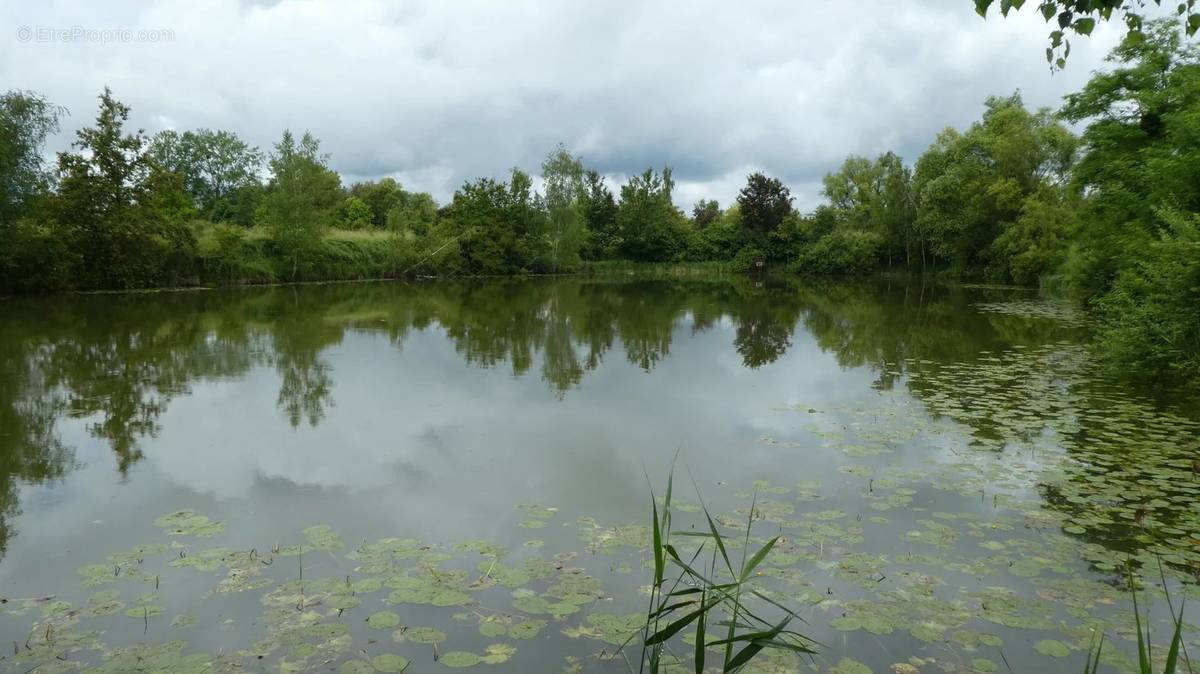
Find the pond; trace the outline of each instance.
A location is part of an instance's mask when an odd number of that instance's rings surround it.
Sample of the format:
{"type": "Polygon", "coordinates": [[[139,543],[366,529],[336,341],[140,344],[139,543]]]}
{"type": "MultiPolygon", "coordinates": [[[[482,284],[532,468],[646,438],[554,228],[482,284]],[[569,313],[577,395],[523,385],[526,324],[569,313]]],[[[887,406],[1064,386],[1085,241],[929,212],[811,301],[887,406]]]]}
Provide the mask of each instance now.
{"type": "MultiPolygon", "coordinates": [[[[12,298],[0,301],[0,665],[6,671],[370,671],[625,672],[639,654],[633,646],[616,653],[646,611],[652,487],[660,495],[675,461],[675,530],[704,526],[701,499],[730,538],[781,539],[757,571],[756,586],[806,619],[795,628],[821,643],[813,659],[765,651],[747,672],[1081,672],[1095,631],[1106,633],[1104,660],[1112,671],[1132,671],[1133,621],[1126,568],[1138,569],[1157,641],[1170,638],[1163,578],[1175,599],[1200,599],[1200,429],[1193,400],[1107,380],[1088,365],[1086,320],[1072,308],[1021,290],[887,280],[850,284],[698,276],[318,285],[142,294],[12,298]]],[[[672,648],[688,668],[691,649],[679,639],[672,648]]]]}

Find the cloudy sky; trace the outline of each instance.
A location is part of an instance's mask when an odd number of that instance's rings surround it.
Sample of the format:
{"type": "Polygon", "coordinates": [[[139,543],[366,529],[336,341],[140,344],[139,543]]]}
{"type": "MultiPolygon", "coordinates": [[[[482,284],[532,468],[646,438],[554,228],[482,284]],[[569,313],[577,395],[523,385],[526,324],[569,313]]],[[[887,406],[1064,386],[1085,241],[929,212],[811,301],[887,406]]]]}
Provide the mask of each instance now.
{"type": "Polygon", "coordinates": [[[964,126],[979,116],[985,96],[1021,90],[1028,104],[1053,106],[1085,81],[1117,39],[1116,27],[1100,26],[1091,40],[1077,40],[1067,71],[1051,74],[1043,58],[1048,28],[1030,8],[1007,20],[978,18],[970,0],[755,1],[559,0],[110,0],[14,0],[0,5],[0,88],[36,89],[71,111],[51,149],[61,149],[94,114],[95,96],[106,84],[133,109],[133,123],[147,131],[202,127],[231,129],[265,149],[287,128],[312,130],[346,181],[388,175],[445,201],[466,178],[503,175],[513,165],[536,173],[542,157],[560,141],[614,181],[652,165],[675,167],[678,205],[688,207],[701,196],[730,201],[750,170],[765,170],[789,183],[803,208],[819,202],[819,179],[850,153],[873,155],[891,148],[911,162],[945,125],[964,126]],[[93,31],[129,30],[115,37],[93,31]]]}

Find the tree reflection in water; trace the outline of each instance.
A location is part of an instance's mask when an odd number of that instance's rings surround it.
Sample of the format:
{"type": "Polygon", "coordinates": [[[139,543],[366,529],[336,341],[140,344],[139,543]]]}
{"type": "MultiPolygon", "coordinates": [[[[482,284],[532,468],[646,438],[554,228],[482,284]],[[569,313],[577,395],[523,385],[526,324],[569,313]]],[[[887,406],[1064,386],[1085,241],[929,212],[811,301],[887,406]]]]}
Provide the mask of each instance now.
{"type": "MultiPolygon", "coordinates": [[[[909,368],[971,362],[987,353],[1063,339],[1065,329],[1050,322],[975,310],[972,303],[1005,297],[1007,292],[949,288],[906,281],[808,284],[782,280],[727,278],[651,280],[562,279],[549,281],[504,280],[418,284],[345,284],[144,294],[17,298],[0,301],[0,552],[10,533],[6,524],[18,510],[18,485],[60,480],[74,465],[74,450],[60,439],[56,423],[63,418],[85,419],[89,433],[109,445],[123,479],[142,456],[141,440],[159,432],[159,419],[175,397],[187,395],[195,383],[244,377],[254,368],[268,368],[278,375],[277,408],[292,426],[318,425],[334,402],[336,373],[326,357],[350,331],[383,334],[399,349],[414,330],[440,329],[466,364],[481,367],[506,367],[519,377],[539,366],[541,378],[561,399],[604,364],[606,356],[619,347],[629,363],[648,372],[670,357],[672,341],[711,330],[719,324],[732,326],[732,346],[745,368],[763,368],[791,349],[798,327],[844,367],[870,367],[876,372],[875,388],[891,389],[909,368]]],[[[1001,430],[984,417],[970,422],[980,437],[995,437],[1001,430]]],[[[920,398],[927,379],[910,380],[909,389],[920,398]]]]}

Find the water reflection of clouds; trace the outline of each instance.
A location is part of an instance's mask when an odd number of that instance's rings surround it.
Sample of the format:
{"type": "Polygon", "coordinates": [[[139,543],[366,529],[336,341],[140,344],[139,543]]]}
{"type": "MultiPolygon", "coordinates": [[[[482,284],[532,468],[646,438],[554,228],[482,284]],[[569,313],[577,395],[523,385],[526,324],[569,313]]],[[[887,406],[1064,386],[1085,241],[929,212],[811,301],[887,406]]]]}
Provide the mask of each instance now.
{"type": "MultiPolygon", "coordinates": [[[[63,442],[79,449],[86,466],[43,488],[46,500],[19,498],[29,517],[43,511],[107,512],[106,518],[141,517],[191,501],[208,508],[254,507],[262,518],[285,518],[313,503],[323,503],[341,518],[382,509],[413,513],[461,522],[464,529],[494,526],[521,499],[575,504],[589,514],[638,520],[645,495],[645,475],[662,476],[677,448],[699,481],[777,479],[786,482],[834,469],[808,460],[804,450],[767,445],[760,438],[804,438],[804,419],[777,409],[786,404],[835,406],[875,394],[881,364],[927,342],[941,346],[965,341],[923,336],[980,334],[980,345],[999,341],[972,313],[942,311],[940,323],[915,323],[908,296],[865,287],[753,287],[743,282],[567,282],[306,287],[170,296],[152,304],[118,295],[86,303],[63,297],[58,322],[25,319],[10,325],[30,349],[50,343],[48,366],[85,416],[58,421],[63,442]]],[[[939,295],[950,308],[964,304],[962,297],[939,295]]],[[[20,393],[40,396],[32,378],[20,393]]]]}
{"type": "MultiPolygon", "coordinates": [[[[541,493],[555,483],[577,483],[574,466],[585,461],[593,474],[598,461],[623,475],[619,482],[641,486],[642,465],[658,469],[677,446],[694,464],[703,465],[733,450],[768,466],[775,452],[756,443],[761,435],[784,433],[796,421],[775,411],[781,400],[808,400],[831,393],[826,383],[844,373],[809,340],[774,365],[751,371],[729,347],[734,327],[725,324],[692,336],[689,325],[678,326],[673,337],[673,353],[650,376],[625,360],[611,358],[566,398],[556,398],[534,372],[514,377],[506,367],[466,367],[438,329],[410,333],[402,350],[370,333],[350,333],[333,352],[323,355],[333,370],[335,404],[318,425],[290,428],[274,410],[275,371],[257,367],[241,380],[197,384],[190,396],[177,400],[162,418],[163,432],[147,446],[153,470],[184,488],[220,498],[245,498],[260,479],[281,479],[299,486],[346,489],[352,495],[407,481],[406,490],[435,495],[449,485],[486,493],[489,480],[499,480],[519,492],[541,493]],[[486,484],[461,484],[474,478],[486,484]]],[[[845,386],[846,395],[860,386],[845,386]]]]}

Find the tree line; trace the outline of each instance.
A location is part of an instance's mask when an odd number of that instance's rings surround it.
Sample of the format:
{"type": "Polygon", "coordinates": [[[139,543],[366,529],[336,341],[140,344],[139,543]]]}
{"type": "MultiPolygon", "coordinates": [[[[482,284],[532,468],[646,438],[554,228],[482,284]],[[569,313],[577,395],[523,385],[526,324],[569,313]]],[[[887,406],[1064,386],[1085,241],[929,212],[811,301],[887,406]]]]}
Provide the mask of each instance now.
{"type": "Polygon", "coordinates": [[[389,178],[344,185],[314,136],[286,131],[267,154],[228,131],[203,129],[147,135],[127,128],[129,109],[105,88],[94,125],[80,129],[71,148],[46,167],[42,149],[64,112],[36,92],[11,91],[0,98],[0,286],[10,291],[74,288],[128,288],[228,281],[304,280],[415,275],[498,275],[571,272],[597,261],[684,262],[719,261],[743,270],[762,265],[804,274],[868,273],[886,269],[931,271],[997,283],[1053,286],[1074,293],[1097,312],[1104,351],[1129,370],[1200,372],[1200,59],[1175,22],[1148,22],[1113,51],[1109,70],[1097,74],[1059,110],[1029,110],[1018,94],[987,99],[982,117],[965,129],[946,128],[912,165],[891,151],[874,158],[852,156],[823,179],[824,203],[807,214],[795,210],[790,192],[781,180],[755,172],[729,207],[703,199],[687,213],[673,203],[674,178],[669,166],[637,173],[617,188],[561,145],[541,165],[539,191],[532,175],[516,167],[504,179],[482,178],[464,183],[444,205],[389,178]],[[1085,125],[1078,136],[1067,125],[1085,125]]]}

